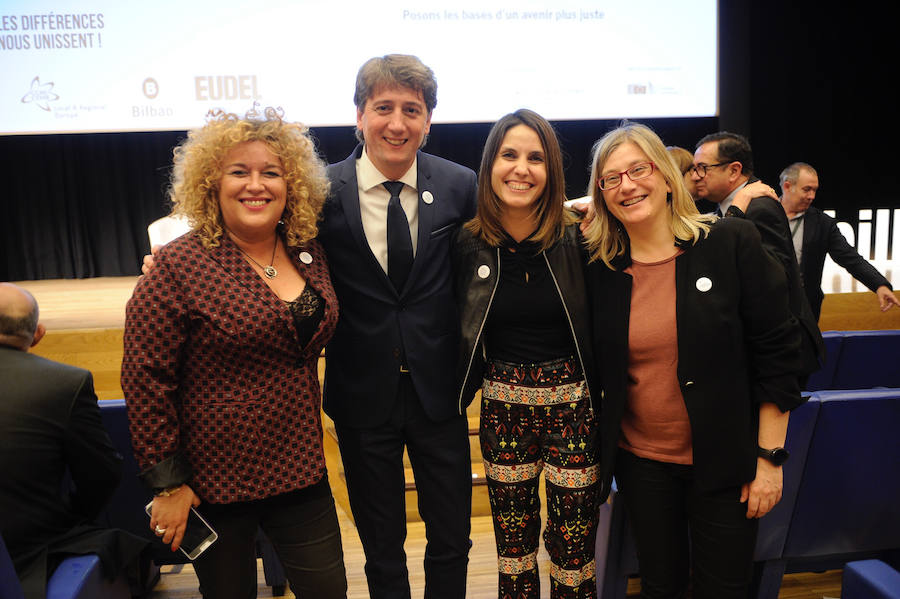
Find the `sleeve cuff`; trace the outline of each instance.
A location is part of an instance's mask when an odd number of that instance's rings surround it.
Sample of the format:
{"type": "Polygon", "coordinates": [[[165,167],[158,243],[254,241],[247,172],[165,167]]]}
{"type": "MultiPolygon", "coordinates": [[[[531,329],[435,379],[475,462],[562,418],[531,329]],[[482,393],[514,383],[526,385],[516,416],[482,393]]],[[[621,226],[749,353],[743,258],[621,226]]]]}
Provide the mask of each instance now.
{"type": "Polygon", "coordinates": [[[144,484],[155,492],[164,489],[186,483],[191,479],[193,473],[191,465],[182,453],[177,453],[148,468],[139,474],[139,478],[144,484]]]}

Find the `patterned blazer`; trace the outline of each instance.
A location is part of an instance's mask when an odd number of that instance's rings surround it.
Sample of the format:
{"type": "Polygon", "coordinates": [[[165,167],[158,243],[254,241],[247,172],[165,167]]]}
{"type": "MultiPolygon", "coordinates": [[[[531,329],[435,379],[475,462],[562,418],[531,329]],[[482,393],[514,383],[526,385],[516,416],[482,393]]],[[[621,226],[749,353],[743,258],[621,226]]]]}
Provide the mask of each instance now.
{"type": "Polygon", "coordinates": [[[163,247],[152,271],[140,279],[126,309],[125,345],[122,376],[134,449],[143,482],[155,489],[187,482],[206,502],[225,503],[258,499],[302,488],[319,481],[325,473],[320,414],[321,399],[317,371],[317,358],[333,332],[339,314],[324,252],[316,240],[304,248],[289,248],[297,270],[325,301],[324,317],[307,346],[301,348],[289,307],[266,286],[226,235],[218,248],[206,249],[192,232],[163,247]]]}

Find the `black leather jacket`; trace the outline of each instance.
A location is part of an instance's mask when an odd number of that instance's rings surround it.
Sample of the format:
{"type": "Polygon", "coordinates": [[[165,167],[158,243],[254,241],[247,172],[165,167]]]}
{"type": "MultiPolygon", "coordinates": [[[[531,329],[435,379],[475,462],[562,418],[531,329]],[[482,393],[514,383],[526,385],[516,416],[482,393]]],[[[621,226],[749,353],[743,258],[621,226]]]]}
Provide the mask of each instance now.
{"type": "MultiPolygon", "coordinates": [[[[462,414],[482,384],[485,355],[483,340],[483,330],[499,280],[499,249],[474,236],[464,228],[460,228],[452,252],[454,272],[454,288],[461,321],[461,339],[456,378],[459,410],[462,414]]],[[[600,392],[591,340],[592,324],[588,305],[584,275],[586,256],[578,229],[578,224],[567,226],[562,238],[549,249],[542,252],[562,301],[569,323],[578,358],[585,376],[592,409],[596,412],[600,406],[592,391],[600,392]]]]}

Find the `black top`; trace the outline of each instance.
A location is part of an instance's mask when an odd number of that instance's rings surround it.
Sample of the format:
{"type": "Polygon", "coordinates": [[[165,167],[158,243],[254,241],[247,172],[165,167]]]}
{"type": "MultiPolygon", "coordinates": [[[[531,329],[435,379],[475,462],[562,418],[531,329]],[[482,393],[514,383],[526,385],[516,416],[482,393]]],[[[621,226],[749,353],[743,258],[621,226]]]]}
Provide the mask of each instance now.
{"type": "Polygon", "coordinates": [[[293,300],[285,302],[292,314],[300,343],[300,347],[305,347],[315,333],[324,314],[324,301],[311,285],[307,284],[299,296],[293,300]]]}
{"type": "Polygon", "coordinates": [[[500,279],[485,327],[485,342],[489,358],[515,363],[537,363],[574,355],[575,349],[567,318],[553,279],[539,245],[528,238],[519,243],[508,237],[500,247],[500,279]]]}

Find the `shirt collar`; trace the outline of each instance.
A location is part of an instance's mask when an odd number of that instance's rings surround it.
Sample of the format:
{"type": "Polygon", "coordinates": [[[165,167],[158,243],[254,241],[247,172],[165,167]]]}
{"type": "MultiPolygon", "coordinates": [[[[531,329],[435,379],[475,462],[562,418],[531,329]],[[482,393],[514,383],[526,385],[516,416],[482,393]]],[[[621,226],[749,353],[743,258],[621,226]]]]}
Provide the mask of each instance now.
{"type": "MultiPolygon", "coordinates": [[[[367,192],[389,180],[370,160],[364,146],[357,162],[357,174],[358,184],[361,190],[367,192]]],[[[410,167],[399,180],[401,182],[417,191],[417,157],[410,167]]]]}
{"type": "Polygon", "coordinates": [[[733,202],[737,192],[747,185],[750,181],[748,180],[734,189],[719,205],[719,208],[722,214],[724,215],[733,202]]]}

